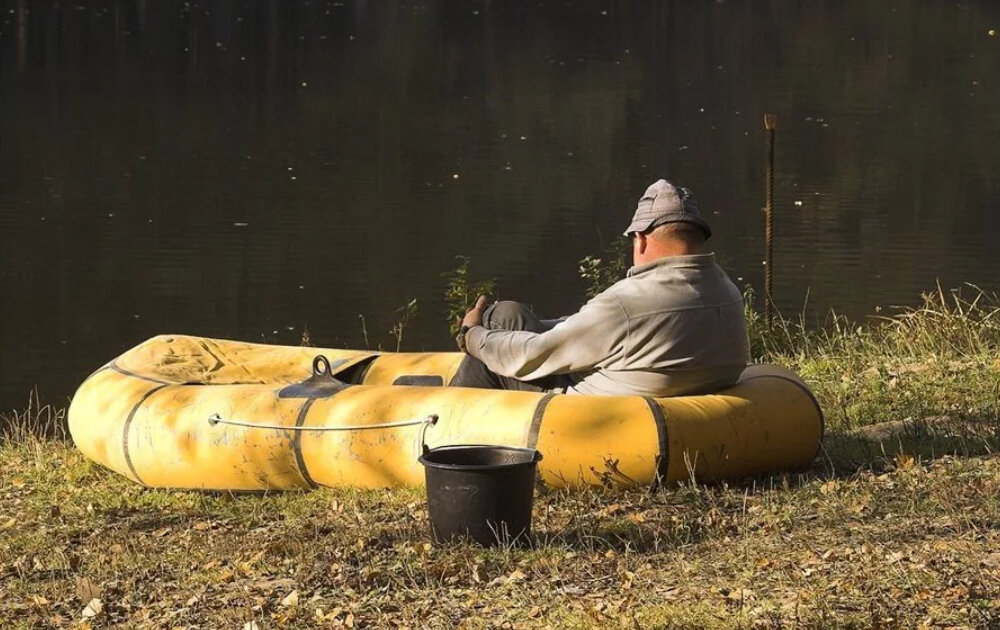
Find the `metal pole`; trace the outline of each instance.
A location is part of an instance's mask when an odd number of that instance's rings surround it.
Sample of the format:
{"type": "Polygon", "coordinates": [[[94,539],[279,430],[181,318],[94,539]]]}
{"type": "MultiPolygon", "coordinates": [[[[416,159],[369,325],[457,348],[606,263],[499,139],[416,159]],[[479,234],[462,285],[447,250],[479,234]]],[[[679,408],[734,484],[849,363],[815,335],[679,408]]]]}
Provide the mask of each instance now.
{"type": "Polygon", "coordinates": [[[769,324],[772,318],[773,304],[773,212],[774,188],[774,159],[776,116],[772,114],[764,114],[764,127],[767,137],[765,204],[764,210],[765,220],[765,262],[764,309],[765,322],[769,324]]]}

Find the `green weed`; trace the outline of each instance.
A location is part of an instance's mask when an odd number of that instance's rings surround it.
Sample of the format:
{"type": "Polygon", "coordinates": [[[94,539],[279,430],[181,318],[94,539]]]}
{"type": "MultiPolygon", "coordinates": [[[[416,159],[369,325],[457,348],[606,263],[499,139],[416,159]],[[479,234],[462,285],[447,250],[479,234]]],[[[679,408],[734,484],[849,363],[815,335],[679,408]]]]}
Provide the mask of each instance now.
{"type": "Polygon", "coordinates": [[[446,314],[452,336],[457,334],[461,320],[474,303],[479,295],[491,296],[496,297],[496,279],[475,280],[469,270],[471,259],[466,256],[456,256],[457,264],[455,268],[442,274],[446,281],[444,293],[444,299],[446,307],[446,314]]]}
{"type": "Polygon", "coordinates": [[[602,255],[598,256],[589,255],[580,260],[578,270],[579,276],[590,284],[584,293],[587,299],[592,298],[605,290],[615,283],[624,278],[629,267],[629,261],[630,251],[627,239],[617,239],[606,247],[602,255]]]}

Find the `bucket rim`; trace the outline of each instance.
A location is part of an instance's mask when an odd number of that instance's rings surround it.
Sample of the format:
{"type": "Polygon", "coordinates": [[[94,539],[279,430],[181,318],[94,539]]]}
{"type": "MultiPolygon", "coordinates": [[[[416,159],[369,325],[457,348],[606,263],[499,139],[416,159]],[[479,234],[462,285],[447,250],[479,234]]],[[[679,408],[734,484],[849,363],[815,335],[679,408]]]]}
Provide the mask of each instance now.
{"type": "Polygon", "coordinates": [[[455,444],[441,446],[429,449],[418,457],[418,461],[425,467],[444,470],[487,471],[515,468],[525,466],[534,466],[543,459],[542,453],[537,448],[522,447],[503,445],[477,444],[455,444]],[[426,460],[426,456],[441,451],[458,450],[471,448],[484,448],[533,454],[530,461],[507,464],[487,464],[483,465],[449,464],[426,460]]]}

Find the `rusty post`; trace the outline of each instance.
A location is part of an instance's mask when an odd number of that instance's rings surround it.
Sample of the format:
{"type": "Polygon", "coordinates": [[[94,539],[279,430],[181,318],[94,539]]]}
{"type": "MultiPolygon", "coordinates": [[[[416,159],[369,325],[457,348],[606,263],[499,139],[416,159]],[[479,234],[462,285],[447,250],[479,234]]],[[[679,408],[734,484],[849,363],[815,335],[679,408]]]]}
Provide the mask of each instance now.
{"type": "Polygon", "coordinates": [[[772,316],[773,306],[773,215],[774,189],[774,158],[776,118],[775,114],[764,114],[764,128],[767,135],[767,144],[765,186],[765,205],[764,209],[765,229],[765,258],[764,313],[766,323],[770,324],[772,316]]]}

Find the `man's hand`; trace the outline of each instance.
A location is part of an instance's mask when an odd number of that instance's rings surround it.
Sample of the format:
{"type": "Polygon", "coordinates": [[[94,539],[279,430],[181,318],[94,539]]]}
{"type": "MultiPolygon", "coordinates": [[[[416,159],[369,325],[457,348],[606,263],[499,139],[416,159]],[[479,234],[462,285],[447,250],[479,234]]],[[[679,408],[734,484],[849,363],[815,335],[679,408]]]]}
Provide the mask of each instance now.
{"type": "Polygon", "coordinates": [[[473,327],[474,326],[482,325],[482,321],[483,313],[487,306],[487,301],[485,296],[479,295],[475,304],[466,314],[461,323],[461,326],[473,327]]]}
{"type": "Polygon", "coordinates": [[[472,309],[468,311],[460,323],[460,329],[455,339],[459,349],[463,352],[467,352],[467,348],[465,342],[465,334],[470,327],[478,326],[482,324],[483,313],[486,308],[486,300],[485,296],[480,295],[472,309]]]}

